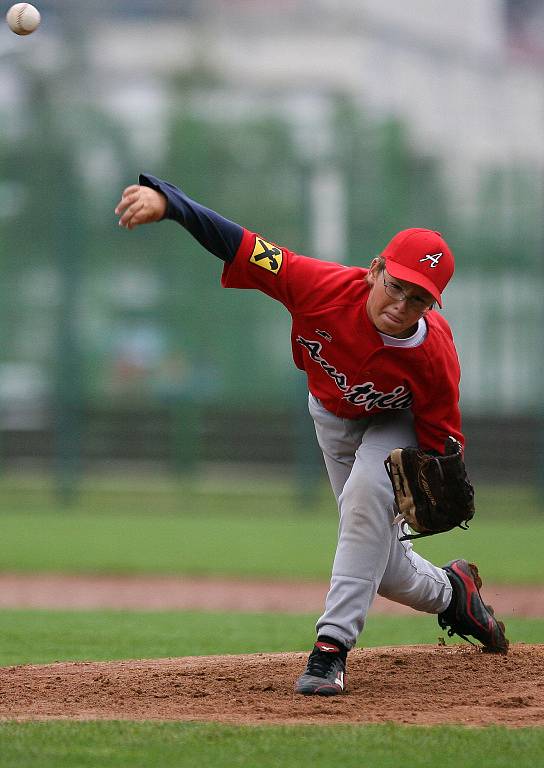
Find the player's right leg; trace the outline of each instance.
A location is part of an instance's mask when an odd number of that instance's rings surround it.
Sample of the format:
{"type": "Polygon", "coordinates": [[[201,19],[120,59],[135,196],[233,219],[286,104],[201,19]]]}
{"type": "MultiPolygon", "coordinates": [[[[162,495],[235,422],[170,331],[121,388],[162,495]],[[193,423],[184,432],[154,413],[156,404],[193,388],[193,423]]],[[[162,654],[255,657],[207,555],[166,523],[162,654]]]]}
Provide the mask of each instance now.
{"type": "Polygon", "coordinates": [[[480,593],[482,583],[477,566],[459,558],[449,563],[443,567],[453,588],[452,600],[446,610],[438,614],[438,621],[441,628],[447,629],[450,636],[456,634],[471,642],[468,636],[473,637],[481,643],[485,651],[499,653],[508,653],[509,642],[505,636],[505,628],[503,623],[495,618],[492,607],[484,603],[480,593]]]}
{"type": "Polygon", "coordinates": [[[482,582],[476,566],[464,560],[453,560],[441,569],[416,553],[409,541],[400,542],[401,528],[392,541],[388,564],[378,590],[380,595],[418,610],[436,614],[441,627],[448,630],[449,635],[457,634],[467,640],[471,637],[479,641],[485,650],[492,652],[507,653],[509,643],[505,636],[504,624],[495,618],[493,608],[485,604],[480,593],[482,582]]]}

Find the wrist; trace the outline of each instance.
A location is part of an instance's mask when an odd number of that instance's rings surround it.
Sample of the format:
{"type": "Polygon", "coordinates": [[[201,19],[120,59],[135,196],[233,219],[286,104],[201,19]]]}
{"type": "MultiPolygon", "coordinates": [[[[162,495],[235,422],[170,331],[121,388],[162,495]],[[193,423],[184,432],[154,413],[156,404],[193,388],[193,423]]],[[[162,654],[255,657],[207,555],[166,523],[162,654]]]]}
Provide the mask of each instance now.
{"type": "Polygon", "coordinates": [[[168,218],[169,204],[168,198],[161,190],[156,190],[158,202],[157,206],[158,216],[157,220],[161,221],[166,218],[168,218]]]}

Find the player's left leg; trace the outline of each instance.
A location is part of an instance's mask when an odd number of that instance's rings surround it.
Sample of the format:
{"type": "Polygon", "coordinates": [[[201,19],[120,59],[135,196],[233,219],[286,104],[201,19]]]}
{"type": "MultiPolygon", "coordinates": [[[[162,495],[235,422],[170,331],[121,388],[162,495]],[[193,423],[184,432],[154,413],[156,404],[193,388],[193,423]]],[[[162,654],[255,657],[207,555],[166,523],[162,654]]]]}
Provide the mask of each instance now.
{"type": "MultiPolygon", "coordinates": [[[[340,418],[327,411],[315,397],[309,394],[309,410],[314,422],[318,442],[322,452],[331,487],[337,502],[337,504],[352,470],[357,449],[367,426],[366,420],[360,422],[340,418]]],[[[306,668],[295,684],[295,692],[307,695],[334,695],[344,692],[346,660],[348,649],[337,639],[320,634],[309,656],[306,668]]]]}
{"type": "MultiPolygon", "coordinates": [[[[323,452],[330,480],[338,502],[340,516],[338,541],[324,613],[317,622],[318,641],[309,659],[306,671],[298,680],[295,688],[298,693],[332,695],[343,691],[346,654],[355,645],[390,559],[391,541],[399,528],[394,524],[393,493],[384,465],[385,458],[396,447],[414,444],[413,420],[409,412],[389,412],[357,421],[340,419],[329,413],[315,400],[310,400],[310,411],[314,419],[318,441],[323,452]]],[[[437,610],[446,607],[450,598],[444,594],[451,589],[445,572],[428,563],[427,586],[427,600],[437,610]]]]}
{"type": "Polygon", "coordinates": [[[393,522],[395,515],[392,487],[384,466],[385,457],[396,447],[414,444],[416,440],[411,413],[405,411],[384,413],[366,420],[366,426],[361,435],[350,474],[338,498],[340,516],[338,542],[332,572],[331,585],[326,600],[325,610],[317,623],[318,634],[340,643],[348,650],[354,646],[363,628],[367,613],[383,580],[399,585],[397,594],[405,590],[410,592],[409,600],[423,610],[438,612],[445,609],[451,598],[451,585],[444,571],[414,553],[411,547],[398,542],[399,526],[393,522]]]}

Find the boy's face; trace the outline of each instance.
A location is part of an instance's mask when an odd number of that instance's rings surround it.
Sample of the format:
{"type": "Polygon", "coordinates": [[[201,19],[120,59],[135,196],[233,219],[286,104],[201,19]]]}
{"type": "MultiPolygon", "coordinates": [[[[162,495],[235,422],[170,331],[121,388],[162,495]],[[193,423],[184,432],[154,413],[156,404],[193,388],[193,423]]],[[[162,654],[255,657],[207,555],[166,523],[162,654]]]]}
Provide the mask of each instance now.
{"type": "Polygon", "coordinates": [[[379,271],[379,260],[373,259],[367,278],[371,288],[367,304],[367,313],[374,326],[382,333],[399,338],[407,337],[415,333],[415,327],[420,318],[429,310],[434,300],[430,293],[421,287],[412,283],[400,280],[389,275],[386,270],[379,271]]]}

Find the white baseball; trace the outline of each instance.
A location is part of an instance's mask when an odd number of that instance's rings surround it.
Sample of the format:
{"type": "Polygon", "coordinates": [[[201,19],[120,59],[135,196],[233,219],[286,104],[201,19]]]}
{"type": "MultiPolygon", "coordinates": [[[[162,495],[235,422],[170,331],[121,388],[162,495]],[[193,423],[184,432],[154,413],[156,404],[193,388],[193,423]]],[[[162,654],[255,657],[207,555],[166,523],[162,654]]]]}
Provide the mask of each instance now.
{"type": "Polygon", "coordinates": [[[7,22],[11,30],[18,35],[27,35],[33,32],[39,26],[41,19],[40,14],[36,7],[29,3],[21,2],[23,3],[17,3],[10,7],[6,15],[7,22]]]}

